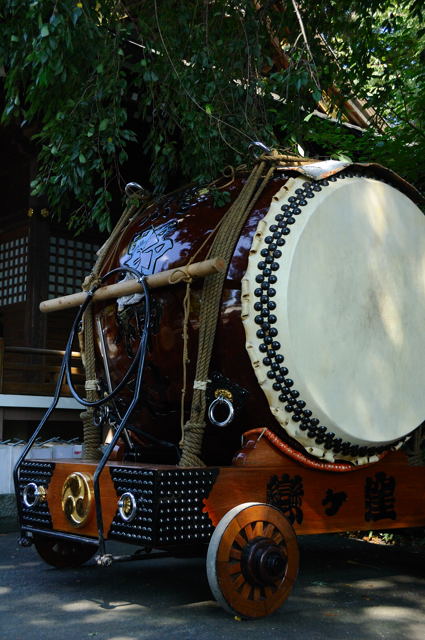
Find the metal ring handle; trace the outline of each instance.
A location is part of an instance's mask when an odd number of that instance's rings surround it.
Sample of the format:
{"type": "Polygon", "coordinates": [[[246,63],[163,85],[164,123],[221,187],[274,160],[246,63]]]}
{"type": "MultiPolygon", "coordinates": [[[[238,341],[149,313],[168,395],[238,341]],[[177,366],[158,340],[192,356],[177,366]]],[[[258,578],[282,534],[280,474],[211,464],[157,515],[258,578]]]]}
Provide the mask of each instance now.
{"type": "Polygon", "coordinates": [[[23,494],[22,498],[24,503],[27,508],[31,508],[37,505],[41,497],[41,493],[36,483],[32,482],[26,485],[23,490],[23,494]]]}
{"type": "Polygon", "coordinates": [[[132,521],[136,515],[137,511],[137,505],[136,500],[134,496],[131,492],[126,492],[119,497],[118,506],[119,513],[122,519],[127,523],[132,521]]]}
{"type": "Polygon", "coordinates": [[[125,187],[125,195],[128,197],[140,197],[138,198],[144,197],[147,193],[146,189],[143,186],[136,182],[129,182],[125,187]]]}
{"type": "Polygon", "coordinates": [[[224,427],[228,425],[233,420],[234,416],[234,408],[232,402],[228,399],[221,395],[212,401],[209,407],[208,412],[208,417],[210,422],[215,426],[220,427],[224,427]],[[227,417],[222,421],[217,420],[214,415],[214,411],[219,404],[225,404],[229,412],[227,417]]]}

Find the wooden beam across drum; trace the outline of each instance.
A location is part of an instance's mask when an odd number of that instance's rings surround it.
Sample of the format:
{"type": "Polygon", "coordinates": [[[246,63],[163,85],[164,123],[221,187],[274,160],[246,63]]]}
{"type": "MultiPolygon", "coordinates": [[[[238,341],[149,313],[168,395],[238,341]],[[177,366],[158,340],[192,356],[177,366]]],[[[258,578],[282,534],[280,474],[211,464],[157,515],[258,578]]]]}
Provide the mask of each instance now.
{"type": "MultiPolygon", "coordinates": [[[[184,281],[189,278],[204,277],[219,272],[223,272],[226,267],[225,261],[219,257],[215,257],[207,260],[181,266],[146,276],[146,282],[150,288],[157,288],[184,281]]],[[[93,301],[110,300],[138,293],[143,293],[143,288],[136,279],[130,279],[115,284],[103,286],[94,292],[93,301]]],[[[40,311],[46,313],[79,306],[86,300],[87,293],[83,291],[72,294],[44,301],[40,303],[40,311]]]]}

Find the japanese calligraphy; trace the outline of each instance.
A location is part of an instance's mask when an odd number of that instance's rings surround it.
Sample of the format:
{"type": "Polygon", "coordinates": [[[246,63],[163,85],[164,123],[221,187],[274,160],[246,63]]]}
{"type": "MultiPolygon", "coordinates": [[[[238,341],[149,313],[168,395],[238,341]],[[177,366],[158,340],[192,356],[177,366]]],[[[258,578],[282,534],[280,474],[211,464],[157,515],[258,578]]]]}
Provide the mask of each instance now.
{"type": "Polygon", "coordinates": [[[122,264],[132,267],[139,271],[144,275],[154,274],[157,261],[165,255],[173,246],[173,242],[170,237],[177,227],[176,221],[171,221],[155,227],[152,226],[139,233],[134,237],[129,245],[127,254],[123,259],[122,264]]]}
{"type": "Polygon", "coordinates": [[[322,501],[323,506],[329,505],[325,510],[326,515],[331,516],[335,515],[339,510],[342,505],[347,499],[347,494],[344,492],[339,492],[335,493],[332,489],[327,489],[325,497],[322,501]]]}
{"type": "Polygon", "coordinates": [[[387,476],[386,472],[380,472],[375,474],[374,478],[369,477],[366,479],[365,492],[365,521],[375,521],[388,518],[396,520],[396,513],[394,508],[395,502],[394,492],[395,488],[395,478],[391,476],[387,476]]]}
{"type": "Polygon", "coordinates": [[[267,487],[267,502],[277,507],[287,518],[292,525],[295,522],[301,524],[303,520],[302,501],[304,494],[302,479],[299,475],[291,477],[287,474],[283,474],[280,479],[277,475],[272,476],[267,487]]]}

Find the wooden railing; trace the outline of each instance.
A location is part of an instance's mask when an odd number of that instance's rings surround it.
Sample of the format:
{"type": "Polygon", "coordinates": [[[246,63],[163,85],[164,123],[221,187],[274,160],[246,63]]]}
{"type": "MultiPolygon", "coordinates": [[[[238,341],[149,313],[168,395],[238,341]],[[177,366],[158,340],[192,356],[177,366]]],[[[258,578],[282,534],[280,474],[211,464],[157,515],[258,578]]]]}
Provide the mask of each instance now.
{"type": "MultiPolygon", "coordinates": [[[[64,351],[58,350],[4,345],[4,339],[0,337],[0,393],[22,395],[41,395],[52,396],[54,393],[64,351]]],[[[84,383],[84,375],[79,352],[72,352],[71,367],[74,383],[81,392],[81,387],[84,383]]],[[[71,395],[69,388],[64,380],[62,387],[62,395],[67,396],[71,395]]]]}

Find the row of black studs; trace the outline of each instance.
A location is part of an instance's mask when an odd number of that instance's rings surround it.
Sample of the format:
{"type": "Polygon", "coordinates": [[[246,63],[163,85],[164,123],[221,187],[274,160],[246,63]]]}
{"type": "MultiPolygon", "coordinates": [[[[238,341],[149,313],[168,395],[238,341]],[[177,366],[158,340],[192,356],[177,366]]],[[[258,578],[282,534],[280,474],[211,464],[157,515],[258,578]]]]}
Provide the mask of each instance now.
{"type": "Polygon", "coordinates": [[[301,187],[295,190],[295,195],[289,197],[287,202],[281,206],[282,213],[275,215],[275,223],[271,224],[264,241],[267,246],[260,251],[261,259],[257,265],[260,272],[256,277],[256,282],[259,286],[254,290],[255,301],[254,308],[258,315],[255,316],[255,322],[259,327],[256,334],[261,341],[259,348],[263,355],[263,363],[267,370],[267,377],[273,381],[273,389],[279,393],[279,401],[285,404],[285,410],[292,414],[291,419],[299,425],[300,430],[306,432],[307,437],[316,444],[343,456],[360,457],[376,455],[386,450],[387,446],[373,447],[360,446],[338,438],[314,416],[294,386],[294,381],[290,378],[288,368],[283,364],[285,359],[282,350],[282,345],[277,339],[279,330],[274,326],[278,320],[273,312],[276,308],[276,303],[273,299],[277,292],[275,286],[278,280],[276,273],[280,267],[278,260],[282,257],[282,249],[286,243],[285,238],[291,231],[291,227],[311,199],[331,182],[346,178],[361,177],[359,173],[343,172],[335,176],[315,182],[304,182],[301,187]]]}

